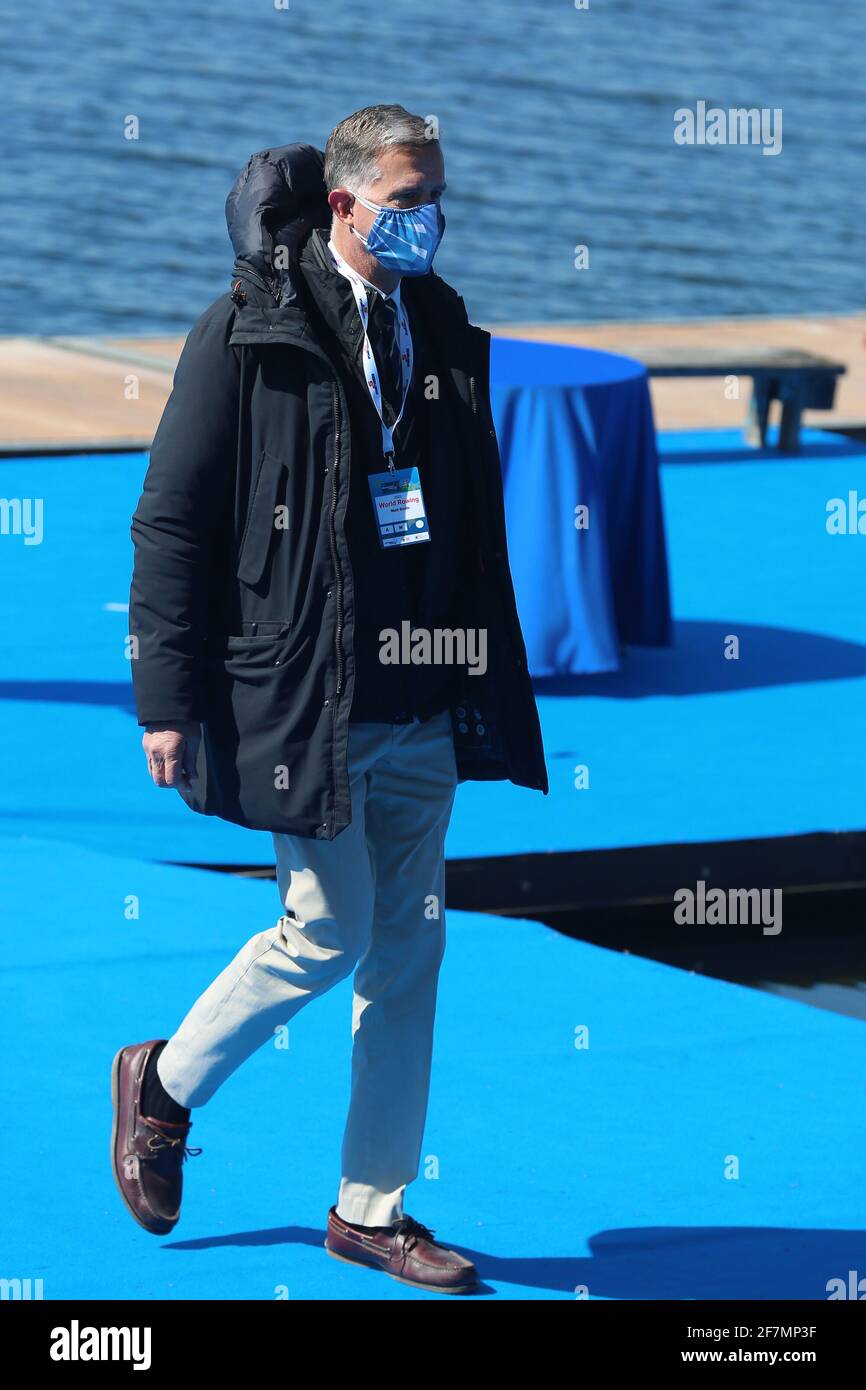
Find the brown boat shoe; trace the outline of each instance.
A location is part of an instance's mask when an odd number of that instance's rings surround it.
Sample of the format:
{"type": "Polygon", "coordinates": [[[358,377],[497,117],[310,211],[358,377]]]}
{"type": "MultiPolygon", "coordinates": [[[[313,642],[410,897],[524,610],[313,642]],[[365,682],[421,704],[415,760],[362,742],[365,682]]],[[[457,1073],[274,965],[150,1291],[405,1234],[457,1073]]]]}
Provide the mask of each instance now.
{"type": "Polygon", "coordinates": [[[185,1158],[202,1153],[201,1148],[188,1148],[185,1143],[192,1123],[174,1123],[141,1114],[140,1105],[143,1078],[150,1054],[165,1040],[153,1040],[121,1048],[116,1055],[112,1067],[112,1097],[114,1116],[111,1141],[111,1164],[117,1187],[127,1208],[138,1223],[152,1234],[165,1235],[173,1229],[179,1218],[182,1193],[182,1166],[185,1158]]]}
{"type": "Polygon", "coordinates": [[[329,1254],[346,1262],[380,1269],[399,1281],[415,1287],[446,1293],[466,1293],[476,1291],[479,1286],[477,1271],[472,1262],[433,1240],[434,1232],[410,1216],[403,1216],[388,1230],[364,1231],[352,1226],[337,1215],[336,1204],[329,1209],[327,1233],[324,1244],[329,1254]]]}

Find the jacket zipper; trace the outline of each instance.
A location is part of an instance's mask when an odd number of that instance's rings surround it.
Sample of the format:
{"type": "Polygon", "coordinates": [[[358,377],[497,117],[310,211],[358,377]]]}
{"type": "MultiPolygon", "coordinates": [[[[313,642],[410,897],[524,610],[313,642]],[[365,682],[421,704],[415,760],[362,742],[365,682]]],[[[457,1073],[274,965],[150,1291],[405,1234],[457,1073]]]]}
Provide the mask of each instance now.
{"type": "MultiPolygon", "coordinates": [[[[342,634],[343,630],[343,576],[336,548],[336,535],[335,516],[338,497],[337,486],[339,475],[340,450],[342,427],[342,412],[339,405],[340,388],[336,376],[332,380],[333,419],[335,440],[334,449],[331,505],[329,511],[329,541],[336,582],[337,610],[337,619],[335,637],[337,665],[337,679],[333,704],[333,727],[336,728],[337,707],[343,686],[342,634]]],[[[320,348],[306,347],[330,366],[330,360],[320,348]]],[[[335,799],[337,794],[336,773],[334,768],[333,793],[335,799]]]]}
{"type": "MultiPolygon", "coordinates": [[[[331,504],[329,514],[329,542],[336,583],[337,609],[337,620],[335,637],[337,664],[337,680],[335,692],[335,703],[342,692],[343,680],[342,633],[343,629],[343,575],[336,548],[336,537],[335,516],[338,497],[337,485],[339,476],[340,450],[342,427],[342,413],[339,403],[340,388],[336,377],[332,377],[332,410],[335,440],[334,451],[331,504]]],[[[330,368],[331,364],[327,356],[320,348],[306,348],[324,361],[330,368]]]]}
{"type": "Polygon", "coordinates": [[[336,641],[337,671],[336,696],[341,695],[343,675],[342,638],[343,614],[343,590],[342,573],[338,560],[336,545],[335,514],[337,503],[337,487],[340,451],[341,425],[337,382],[333,381],[333,409],[335,440],[330,517],[330,537],[332,558],[336,580],[337,608],[336,641]]]}

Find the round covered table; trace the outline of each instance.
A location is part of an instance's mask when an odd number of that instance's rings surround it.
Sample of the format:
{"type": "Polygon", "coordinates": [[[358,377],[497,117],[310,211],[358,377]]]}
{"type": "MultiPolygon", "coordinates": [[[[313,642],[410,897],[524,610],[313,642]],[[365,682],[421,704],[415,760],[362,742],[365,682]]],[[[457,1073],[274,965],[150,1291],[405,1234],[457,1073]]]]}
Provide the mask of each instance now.
{"type": "Polygon", "coordinates": [[[668,574],[653,416],[646,371],[641,362],[619,355],[575,347],[493,336],[490,347],[491,401],[502,463],[510,564],[527,651],[529,672],[534,677],[618,670],[622,644],[668,646],[672,638],[668,574]]]}

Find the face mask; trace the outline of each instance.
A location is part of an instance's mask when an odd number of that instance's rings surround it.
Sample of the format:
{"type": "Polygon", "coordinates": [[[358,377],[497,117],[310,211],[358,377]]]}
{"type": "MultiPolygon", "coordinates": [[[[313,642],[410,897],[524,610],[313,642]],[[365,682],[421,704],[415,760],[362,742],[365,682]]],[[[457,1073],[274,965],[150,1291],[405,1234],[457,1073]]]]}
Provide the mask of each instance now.
{"type": "Polygon", "coordinates": [[[434,202],[422,204],[410,209],[398,209],[369,202],[358,194],[354,194],[358,201],[377,214],[366,239],[353,226],[352,231],[383,267],[408,275],[420,275],[428,272],[445,229],[445,218],[438,203],[434,202]]]}

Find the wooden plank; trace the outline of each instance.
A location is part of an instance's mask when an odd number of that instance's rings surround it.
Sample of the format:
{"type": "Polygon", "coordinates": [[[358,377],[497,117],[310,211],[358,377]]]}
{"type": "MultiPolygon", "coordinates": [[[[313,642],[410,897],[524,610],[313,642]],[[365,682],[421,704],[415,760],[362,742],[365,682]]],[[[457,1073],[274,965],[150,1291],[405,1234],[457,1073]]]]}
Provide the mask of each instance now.
{"type": "Polygon", "coordinates": [[[846,372],[846,364],[809,353],[773,348],[743,350],[732,347],[728,349],[708,348],[699,349],[691,347],[673,348],[654,347],[642,350],[635,354],[647,367],[651,375],[696,376],[729,375],[733,374],[751,376],[761,373],[819,372],[838,377],[846,372]]]}
{"type": "Polygon", "coordinates": [[[2,403],[0,407],[0,443],[54,442],[79,447],[98,439],[133,442],[152,438],[172,383],[165,370],[63,349],[35,338],[0,338],[0,380],[2,384],[2,403]]]}
{"type": "MultiPolygon", "coordinates": [[[[505,324],[485,325],[500,335],[579,345],[642,358],[651,351],[707,350],[752,352],[775,347],[813,352],[823,357],[846,364],[847,372],[840,378],[833,411],[804,411],[802,425],[828,429],[844,427],[866,429],[866,310],[847,315],[737,318],[635,323],[624,322],[583,325],[554,324],[538,325],[505,324]]],[[[649,381],[657,428],[671,430],[710,428],[741,429],[752,386],[748,379],[739,383],[739,395],[732,395],[723,378],[687,379],[657,377],[649,381]]]]}
{"type": "MultiPolygon", "coordinates": [[[[139,338],[43,339],[30,337],[0,338],[0,445],[88,448],[98,441],[136,447],[153,436],[171,387],[171,375],[185,337],[164,335],[139,338]],[[126,377],[137,378],[138,399],[126,399],[126,377]]],[[[866,428],[866,311],[844,316],[778,319],[735,319],[656,323],[486,325],[491,332],[505,336],[582,345],[632,355],[710,351],[753,358],[755,352],[776,349],[810,353],[846,365],[832,412],[804,412],[803,423],[823,428],[845,425],[866,428]]],[[[738,397],[729,399],[724,378],[656,378],[650,380],[658,429],[741,428],[751,384],[743,380],[738,397]]]]}

